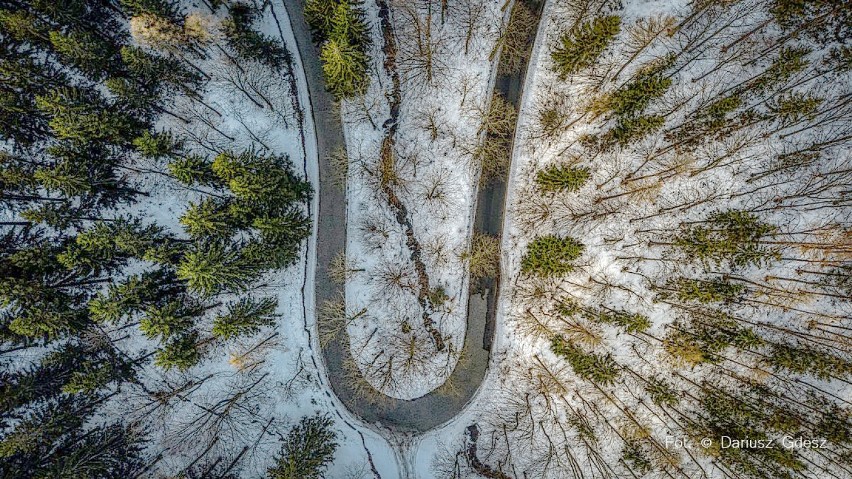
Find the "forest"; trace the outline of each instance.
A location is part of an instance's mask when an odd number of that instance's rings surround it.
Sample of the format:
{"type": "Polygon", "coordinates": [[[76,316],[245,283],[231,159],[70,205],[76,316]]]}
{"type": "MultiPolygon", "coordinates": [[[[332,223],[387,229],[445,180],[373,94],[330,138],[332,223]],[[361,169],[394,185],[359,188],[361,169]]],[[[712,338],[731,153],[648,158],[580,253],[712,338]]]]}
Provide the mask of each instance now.
{"type": "Polygon", "coordinates": [[[0,0],[0,478],[527,479],[844,479],[852,477],[852,208],[852,2],[840,0],[0,0]]]}
{"type": "MultiPolygon", "coordinates": [[[[278,299],[269,273],[295,264],[312,229],[307,205],[314,190],[287,152],[250,127],[234,134],[231,123],[240,121],[213,95],[236,94],[283,125],[295,121],[286,79],[293,76],[291,54],[281,41],[254,28],[263,13],[255,4],[213,2],[191,12],[170,0],[66,1],[0,2],[0,135],[3,141],[0,156],[0,342],[0,415],[0,477],[121,478],[163,476],[158,467],[165,454],[197,454],[168,477],[236,477],[242,457],[258,446],[228,438],[254,432],[243,424],[263,416],[246,399],[256,395],[269,373],[256,374],[256,353],[272,344],[271,327],[280,322],[278,299]],[[208,367],[204,376],[194,373],[221,356],[230,349],[233,377],[208,367]],[[154,446],[157,428],[171,438],[154,446]],[[222,394],[214,398],[208,388],[216,382],[222,394]],[[182,451],[175,446],[182,441],[196,442],[182,451]]],[[[338,444],[328,416],[305,416],[280,434],[268,478],[317,477],[333,456],[338,444]]],[[[262,430],[280,427],[271,419],[262,430]]]]}

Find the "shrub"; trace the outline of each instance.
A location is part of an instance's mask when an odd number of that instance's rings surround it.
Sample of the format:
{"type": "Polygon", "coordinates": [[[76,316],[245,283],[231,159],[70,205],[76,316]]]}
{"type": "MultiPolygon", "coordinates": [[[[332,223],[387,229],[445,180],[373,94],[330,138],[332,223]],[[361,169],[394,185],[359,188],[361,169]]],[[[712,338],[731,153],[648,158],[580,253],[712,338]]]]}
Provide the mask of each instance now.
{"type": "Polygon", "coordinates": [[[471,283],[485,278],[493,278],[499,273],[500,253],[500,242],[498,238],[484,234],[479,233],[475,233],[472,240],[470,251],[461,259],[467,259],[469,267],[471,283]]]}

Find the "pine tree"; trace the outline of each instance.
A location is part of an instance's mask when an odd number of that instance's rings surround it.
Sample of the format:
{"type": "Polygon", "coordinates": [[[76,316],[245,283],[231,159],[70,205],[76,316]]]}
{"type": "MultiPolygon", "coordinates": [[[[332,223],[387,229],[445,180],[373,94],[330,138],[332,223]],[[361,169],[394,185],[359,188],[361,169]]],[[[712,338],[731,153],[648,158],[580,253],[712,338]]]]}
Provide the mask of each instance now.
{"type": "Polygon", "coordinates": [[[275,465],[268,470],[267,475],[268,479],[318,479],[324,476],[324,472],[327,466],[333,459],[338,446],[336,433],[331,429],[333,422],[329,417],[318,415],[303,417],[297,425],[293,426],[285,438],[275,465]]]}
{"type": "Polygon", "coordinates": [[[267,297],[258,299],[246,297],[227,305],[227,311],[219,315],[214,319],[212,332],[214,336],[226,340],[255,333],[265,326],[271,326],[278,316],[275,312],[278,304],[276,299],[267,297]]]}
{"type": "Polygon", "coordinates": [[[535,238],[529,245],[526,253],[521,260],[521,272],[542,276],[559,276],[574,271],[573,261],[580,257],[585,247],[576,240],[569,237],[563,238],[551,235],[535,238]]]}
{"type": "Polygon", "coordinates": [[[578,25],[562,35],[559,40],[559,46],[550,54],[557,72],[562,80],[592,65],[620,32],[621,18],[617,16],[608,16],[604,17],[597,17],[590,21],[578,25]]]}

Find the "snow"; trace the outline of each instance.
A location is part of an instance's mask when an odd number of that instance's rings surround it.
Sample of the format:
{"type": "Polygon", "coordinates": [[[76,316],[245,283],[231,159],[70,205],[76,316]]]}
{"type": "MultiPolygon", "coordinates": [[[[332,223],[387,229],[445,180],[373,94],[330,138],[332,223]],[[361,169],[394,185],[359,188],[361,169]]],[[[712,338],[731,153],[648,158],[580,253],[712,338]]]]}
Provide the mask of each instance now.
{"type": "MultiPolygon", "coordinates": [[[[319,350],[314,299],[316,224],[314,220],[312,235],[302,249],[297,263],[284,271],[270,273],[263,281],[267,286],[256,293],[277,296],[281,318],[277,326],[236,342],[207,351],[203,362],[186,373],[165,373],[149,364],[141,375],[146,386],[153,391],[162,384],[210,377],[179,401],[158,412],[157,426],[150,430],[152,441],[148,447],[152,455],[165,454],[157,466],[161,472],[176,473],[184,469],[214,440],[214,447],[205,455],[212,460],[218,454],[232,459],[246,447],[251,447],[235,470],[244,478],[263,475],[280,449],[279,438],[303,416],[317,413],[330,415],[334,419],[339,447],[329,471],[331,477],[365,477],[371,474],[370,460],[382,477],[395,477],[397,465],[393,451],[381,436],[352,417],[331,391],[319,350]],[[192,431],[207,411],[221,405],[235,393],[257,382],[237,403],[239,410],[230,415],[223,426],[192,431]]],[[[193,103],[177,98],[174,107],[180,111],[196,111],[222,133],[217,135],[208,125],[198,122],[187,125],[166,121],[163,126],[178,132],[185,130],[214,148],[237,150],[252,147],[288,155],[296,168],[319,190],[318,167],[314,126],[309,110],[302,125],[298,125],[294,109],[309,106],[306,82],[285,8],[274,1],[255,27],[272,38],[281,38],[293,56],[298,99],[295,105],[284,73],[273,76],[261,65],[244,65],[245,69],[256,68],[257,87],[275,108],[262,108],[239,92],[229,83],[229,75],[235,75],[215,52],[203,68],[214,78],[205,86],[204,101],[222,113],[220,117],[193,103]]],[[[189,202],[201,196],[155,177],[153,201],[137,204],[134,211],[180,235],[182,230],[177,220],[189,202]]],[[[138,410],[146,395],[131,388],[114,400],[110,409],[129,418],[139,417],[150,409],[138,410]]],[[[127,348],[152,347],[148,341],[139,342],[138,334],[127,340],[127,348]]],[[[318,211],[318,195],[314,195],[309,208],[310,213],[318,211]]]]}
{"type": "MultiPolygon", "coordinates": [[[[559,477],[557,473],[545,474],[535,462],[545,461],[548,439],[540,434],[561,435],[555,424],[564,424],[573,411],[581,411],[592,421],[598,434],[614,439],[610,445],[597,449],[606,464],[616,465],[621,461],[617,428],[629,424],[612,405],[628,406],[657,439],[683,432],[638,402],[643,385],[627,378],[614,390],[615,404],[580,378],[550,351],[549,335],[533,336],[522,318],[532,307],[543,319],[551,316],[554,302],[568,297],[588,306],[601,305],[646,314],[653,322],[648,339],[631,337],[609,325],[594,327],[597,345],[588,350],[611,353],[617,362],[647,377],[658,374],[671,379],[672,358],[649,338],[660,337],[680,312],[658,301],[651,280],[679,274],[699,278],[704,268],[665,250],[649,247],[646,231],[675,232],[682,222],[704,219],[710,212],[764,203],[780,193],[772,189],[726,201],[726,197],[747,189],[741,165],[721,165],[709,170],[699,170],[699,159],[730,152],[754,172],[763,166],[752,159],[773,157],[781,148],[754,135],[712,143],[698,150],[683,169],[696,168],[695,175],[675,175],[658,184],[643,184],[634,192],[621,188],[618,179],[641,163],[641,149],[656,145],[653,137],[640,143],[640,147],[585,157],[577,142],[581,135],[600,132],[602,123],[580,113],[597,92],[593,88],[611,89],[625,81],[641,65],[675,47],[680,38],[664,36],[635,59],[616,81],[602,83],[590,73],[561,82],[551,70],[549,53],[559,34],[576,20],[570,6],[547,1],[524,93],[509,183],[503,243],[503,278],[491,366],[482,387],[465,411],[443,428],[430,432],[422,443],[417,464],[444,464],[445,450],[460,451],[466,426],[476,423],[502,439],[501,425],[516,423],[512,413],[526,410],[516,399],[531,393],[530,420],[543,421],[540,431],[508,443],[492,442],[492,461],[508,460],[531,476],[559,477]],[[520,261],[533,237],[551,233],[578,238],[587,246],[575,272],[563,278],[541,280],[521,275],[520,261]],[[591,167],[592,177],[583,189],[553,197],[539,193],[533,181],[535,172],[552,163],[591,167]],[[541,139],[536,113],[540,108],[557,104],[574,124],[556,140],[541,139]],[[539,362],[557,373],[565,392],[540,392],[539,362]],[[706,203],[686,211],[678,206],[695,199],[706,203]],[[623,193],[619,200],[601,204],[595,199],[623,193]],[[656,259],[636,261],[623,258],[635,255],[656,259]],[[555,404],[542,403],[548,396],[555,404]]],[[[732,84],[732,73],[745,80],[755,71],[718,70],[703,83],[689,82],[714,67],[714,58],[709,55],[685,67],[664,100],[649,109],[650,114],[677,107],[681,110],[667,120],[667,127],[684,119],[684,112],[732,84]]],[[[786,210],[761,212],[761,219],[789,231],[801,231],[849,219],[847,214],[838,209],[814,214],[786,210]]],[[[624,2],[621,42],[626,29],[641,17],[675,15],[682,19],[689,11],[685,2],[632,2],[624,2]]],[[[761,311],[746,305],[738,312],[759,323],[803,329],[798,314],[786,308],[761,311]]],[[[732,20],[731,29],[742,34],[757,23],[751,9],[754,4],[745,2],[716,21],[732,20]]],[[[630,56],[622,42],[602,57],[594,73],[605,74],[630,56]]],[[[817,381],[810,377],[801,380],[838,398],[849,398],[852,393],[849,383],[817,381]]],[[[847,310],[835,301],[812,298],[804,309],[821,314],[847,310]]],[[[791,264],[778,263],[770,270],[753,268],[739,273],[746,277],[761,275],[791,276],[791,264]]],[[[695,382],[712,375],[711,366],[678,371],[695,382]]],[[[575,456],[583,453],[582,441],[568,424],[567,445],[575,456]]],[[[838,171],[838,161],[849,165],[849,153],[835,150],[839,157],[821,164],[823,171],[838,171]]],[[[642,173],[668,168],[671,157],[653,158],[642,173]]],[[[816,87],[822,96],[838,98],[843,92],[816,87]]],[[[750,376],[754,373],[728,361],[733,370],[750,376]]],[[[587,471],[596,466],[582,458],[579,467],[587,471]]],[[[734,359],[748,362],[754,359],[742,353],[734,359]]],[[[752,68],[765,68],[770,59],[764,59],[752,68]]],[[[719,41],[722,45],[737,37],[733,34],[719,41]]],[[[706,44],[702,53],[721,46],[706,44]]],[[[700,460],[703,467],[712,469],[707,459],[700,460]]],[[[558,331],[561,325],[551,323],[547,326],[558,331]]],[[[778,337],[762,328],[769,338],[778,337]]],[[[568,467],[562,461],[552,467],[568,467]]],[[[435,468],[433,477],[443,477],[435,468]]]]}
{"type": "MultiPolygon", "coordinates": [[[[482,33],[471,45],[465,56],[462,42],[450,39],[460,27],[448,20],[442,28],[436,23],[433,37],[436,43],[435,80],[430,85],[408,60],[413,26],[406,22],[406,6],[394,6],[394,27],[400,51],[398,59],[402,79],[402,96],[396,145],[398,183],[394,190],[408,210],[414,234],[421,247],[431,289],[442,287],[449,298],[431,316],[450,345],[445,352],[437,351],[423,325],[422,308],[417,300],[417,275],[405,233],[382,191],[377,171],[384,134],[383,124],[390,114],[386,98],[390,98],[392,85],[378,60],[372,69],[370,88],[363,99],[344,102],[342,109],[349,160],[347,252],[350,268],[358,270],[346,283],[347,310],[357,312],[366,309],[366,313],[348,325],[350,345],[356,364],[369,383],[384,394],[401,399],[416,399],[443,384],[454,368],[464,340],[468,283],[464,254],[469,247],[479,173],[470,156],[480,136],[480,116],[489,104],[495,66],[489,56],[501,16],[499,2],[483,2],[482,33]]],[[[366,7],[373,37],[371,59],[383,59],[381,29],[374,4],[367,3],[366,7]]]]}

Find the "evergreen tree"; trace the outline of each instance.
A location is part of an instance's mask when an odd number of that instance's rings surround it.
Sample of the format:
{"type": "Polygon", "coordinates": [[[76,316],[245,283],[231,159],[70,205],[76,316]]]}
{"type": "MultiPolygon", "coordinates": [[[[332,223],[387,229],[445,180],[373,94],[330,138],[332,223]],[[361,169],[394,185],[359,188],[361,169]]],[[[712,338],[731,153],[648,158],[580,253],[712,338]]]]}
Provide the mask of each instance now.
{"type": "Polygon", "coordinates": [[[735,284],[722,278],[713,278],[708,280],[683,278],[678,278],[669,283],[669,287],[675,291],[677,299],[681,301],[688,302],[694,301],[704,304],[719,302],[729,303],[737,301],[747,292],[745,288],[742,284],[735,284]]]}
{"type": "Polygon", "coordinates": [[[178,152],[181,148],[181,142],[174,137],[171,132],[166,131],[157,133],[146,131],[141,136],[134,139],[133,144],[136,150],[144,156],[150,158],[156,158],[172,156],[178,152]]]}
{"type": "Polygon", "coordinates": [[[252,6],[246,3],[237,2],[229,5],[229,16],[223,23],[224,32],[229,45],[242,57],[255,60],[274,68],[281,68],[291,61],[290,54],[283,44],[254,30],[252,26],[257,13],[252,6]]]}
{"type": "Polygon", "coordinates": [[[117,424],[95,425],[87,428],[83,425],[92,415],[98,398],[79,394],[58,397],[34,406],[13,428],[0,434],[0,477],[47,477],[61,479],[97,478],[102,479],[122,479],[142,473],[144,464],[140,439],[128,429],[117,424]]]}
{"type": "Polygon", "coordinates": [[[211,198],[205,198],[197,203],[191,203],[179,220],[188,234],[195,239],[215,238],[220,239],[229,239],[233,234],[237,225],[226,204],[211,198]]]}
{"type": "Polygon", "coordinates": [[[619,118],[615,126],[601,137],[601,144],[605,150],[614,145],[622,147],[648,136],[662,128],[665,121],[663,117],[659,115],[642,115],[638,116],[630,116],[619,118]]]}
{"type": "Polygon", "coordinates": [[[761,245],[761,239],[778,231],[775,226],[763,223],[752,213],[738,210],[728,210],[715,213],[708,218],[707,225],[692,226],[675,238],[674,244],[684,250],[688,255],[697,257],[704,262],[717,264],[728,262],[735,266],[759,265],[767,263],[779,256],[775,249],[761,245]]]}
{"type": "Polygon", "coordinates": [[[294,202],[300,202],[309,199],[311,195],[311,184],[297,178],[292,171],[291,164],[286,156],[262,156],[249,149],[237,154],[230,152],[223,152],[216,157],[211,165],[212,170],[222,181],[226,182],[229,188],[237,198],[263,205],[269,208],[288,206],[294,202]]]}
{"type": "Polygon", "coordinates": [[[339,99],[350,97],[364,93],[368,83],[368,63],[367,49],[370,43],[369,35],[364,12],[360,5],[360,1],[336,0],[307,0],[305,7],[305,17],[313,33],[314,40],[321,45],[321,57],[327,89],[339,99]]]}
{"type": "Polygon", "coordinates": [[[199,308],[186,298],[170,301],[162,306],[154,305],[149,306],[146,310],[143,317],[140,321],[140,329],[148,338],[160,338],[165,340],[189,330],[193,325],[196,318],[200,313],[199,308]]]}
{"type": "Polygon", "coordinates": [[[551,165],[546,168],[537,172],[535,180],[537,184],[543,191],[550,192],[576,191],[582,187],[587,181],[590,175],[590,170],[585,167],[571,167],[560,165],[551,165]]]}
{"type": "Polygon", "coordinates": [[[220,244],[215,243],[211,244],[201,244],[186,253],[177,268],[177,277],[181,280],[186,281],[190,290],[202,296],[211,296],[226,291],[236,292],[245,290],[259,275],[258,265],[249,263],[242,258],[238,252],[226,248],[220,244]]]}
{"type": "Polygon", "coordinates": [[[297,425],[293,426],[285,438],[275,465],[268,470],[267,475],[268,479],[318,479],[322,477],[327,466],[333,459],[338,446],[336,433],[332,430],[333,422],[329,417],[318,415],[303,417],[297,425]]]}
{"type": "Polygon", "coordinates": [[[125,265],[129,259],[135,258],[142,259],[146,253],[162,236],[162,229],[153,225],[143,225],[140,219],[132,219],[118,218],[114,221],[97,223],[91,228],[77,235],[74,242],[68,245],[66,250],[56,257],[67,269],[97,276],[107,272],[112,272],[125,265]]]}
{"type": "Polygon", "coordinates": [[[649,382],[645,384],[645,389],[655,404],[661,407],[670,406],[668,407],[676,406],[679,402],[679,397],[672,385],[662,379],[656,377],[652,377],[649,382]]]}
{"type": "Polygon", "coordinates": [[[320,56],[323,63],[323,71],[328,90],[338,98],[346,98],[355,96],[365,92],[368,84],[367,69],[367,59],[365,54],[358,46],[350,44],[346,38],[331,38],[322,45],[320,56]]]}
{"type": "Polygon", "coordinates": [[[611,112],[615,116],[621,118],[634,118],[639,116],[650,104],[654,100],[661,97],[672,84],[672,79],[662,74],[671,67],[675,59],[675,56],[668,56],[643,67],[630,81],[620,88],[606,95],[592,106],[592,111],[597,114],[611,112]]]}
{"type": "Polygon", "coordinates": [[[743,397],[736,392],[717,387],[705,388],[701,403],[704,412],[699,417],[700,424],[704,430],[698,433],[713,440],[712,450],[714,455],[725,464],[747,477],[760,478],[772,478],[795,477],[790,474],[803,471],[805,466],[798,451],[777,446],[773,448],[749,447],[722,447],[719,443],[723,436],[741,440],[764,441],[784,430],[777,428],[777,420],[795,416],[788,412],[775,410],[754,404],[754,399],[743,397]]]}
{"type": "Polygon", "coordinates": [[[598,355],[585,352],[561,336],[557,335],[552,338],[551,343],[551,349],[553,353],[567,360],[576,374],[580,377],[584,379],[604,386],[613,384],[619,375],[619,365],[608,355],[598,355]]]}
{"type": "Polygon", "coordinates": [[[327,39],[332,29],[332,23],[337,5],[339,4],[338,0],[306,0],[304,10],[305,19],[312,31],[312,35],[315,42],[321,43],[327,39]]]}
{"type": "Polygon", "coordinates": [[[157,352],[154,362],[157,366],[167,371],[174,369],[185,371],[198,363],[201,358],[198,341],[199,335],[196,330],[191,330],[175,336],[166,343],[164,347],[157,352]]]}
{"type": "Polygon", "coordinates": [[[611,324],[623,328],[628,333],[643,332],[651,327],[651,321],[647,316],[637,313],[630,313],[625,311],[609,310],[604,310],[591,315],[592,319],[602,323],[611,324]]]}
{"type": "Polygon", "coordinates": [[[793,75],[802,71],[808,66],[809,62],[806,57],[811,53],[811,49],[804,47],[785,47],[780,50],[779,55],[775,58],[770,66],[747,85],[744,90],[751,90],[755,93],[761,93],[776,85],[782,84],[789,80],[793,75]]]}
{"type": "Polygon", "coordinates": [[[578,25],[562,35],[559,40],[559,45],[551,54],[556,70],[562,80],[592,65],[620,32],[621,18],[617,16],[608,16],[604,17],[597,17],[590,21],[578,25]]]}
{"type": "Polygon", "coordinates": [[[824,44],[835,42],[846,44],[850,38],[850,26],[852,26],[852,13],[850,13],[849,5],[841,1],[829,0],[773,0],[769,10],[776,20],[786,31],[804,31],[812,38],[824,44]]]}
{"type": "Polygon", "coordinates": [[[114,44],[107,41],[101,36],[85,31],[73,31],[68,34],[64,34],[58,31],[51,31],[49,35],[53,49],[69,63],[94,80],[100,80],[108,72],[115,68],[118,53],[114,44]]]}
{"type": "Polygon", "coordinates": [[[255,333],[265,326],[271,326],[278,316],[275,312],[278,304],[276,300],[268,297],[258,299],[246,297],[227,305],[227,311],[219,315],[214,319],[212,331],[213,335],[222,339],[230,339],[255,333]]]}
{"type": "MultiPolygon", "coordinates": [[[[190,186],[195,185],[200,185],[204,186],[217,184],[218,179],[211,169],[211,162],[199,156],[189,155],[190,156],[180,157],[175,159],[168,164],[168,168],[171,174],[180,182],[190,186]]],[[[146,153],[146,145],[137,145],[137,148],[142,148],[143,153],[146,153]]]]}
{"type": "Polygon", "coordinates": [[[559,276],[574,271],[573,261],[580,257],[584,249],[583,245],[576,240],[569,237],[563,238],[552,235],[535,238],[529,245],[526,253],[521,260],[521,272],[542,276],[559,276]]]}
{"type": "Polygon", "coordinates": [[[834,377],[844,378],[852,374],[852,362],[841,357],[806,346],[797,346],[786,344],[775,344],[772,349],[766,361],[771,366],[777,370],[783,370],[798,374],[810,374],[822,380],[829,380],[834,377]]]}
{"type": "Polygon", "coordinates": [[[50,118],[49,125],[57,138],[82,143],[102,141],[121,144],[125,144],[141,133],[142,124],[139,120],[122,113],[116,108],[111,108],[93,93],[79,88],[61,88],[36,97],[36,106],[50,118]]]}

